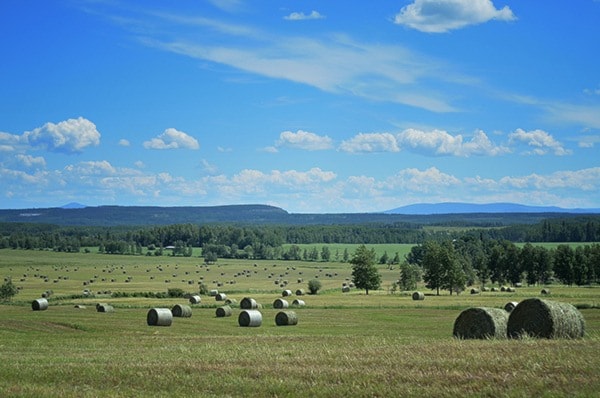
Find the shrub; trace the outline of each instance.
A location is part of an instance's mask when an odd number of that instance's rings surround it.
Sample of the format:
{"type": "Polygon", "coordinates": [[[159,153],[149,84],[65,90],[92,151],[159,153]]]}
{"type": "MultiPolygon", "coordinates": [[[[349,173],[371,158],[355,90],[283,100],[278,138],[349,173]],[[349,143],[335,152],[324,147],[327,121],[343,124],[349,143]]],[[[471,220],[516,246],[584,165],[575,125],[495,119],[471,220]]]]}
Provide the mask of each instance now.
{"type": "Polygon", "coordinates": [[[310,293],[314,295],[318,293],[318,291],[322,288],[322,284],[319,280],[315,279],[313,279],[308,282],[308,289],[310,293]]]}

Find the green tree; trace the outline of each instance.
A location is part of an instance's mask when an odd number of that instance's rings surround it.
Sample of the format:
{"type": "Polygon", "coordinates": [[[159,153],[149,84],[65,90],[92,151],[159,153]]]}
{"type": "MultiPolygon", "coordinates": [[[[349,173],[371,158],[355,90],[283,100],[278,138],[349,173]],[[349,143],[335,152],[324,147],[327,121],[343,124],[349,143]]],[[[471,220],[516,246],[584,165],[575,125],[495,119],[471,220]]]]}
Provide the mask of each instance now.
{"type": "Polygon", "coordinates": [[[381,276],[375,264],[376,262],[376,254],[374,249],[367,249],[364,244],[357,248],[350,262],[352,265],[352,276],[355,286],[360,289],[365,289],[367,296],[370,290],[378,289],[381,284],[381,276]]]}
{"type": "Polygon", "coordinates": [[[308,282],[308,289],[310,293],[314,295],[317,294],[320,289],[321,289],[322,285],[320,281],[316,279],[313,279],[308,282]]]}
{"type": "Polygon", "coordinates": [[[18,289],[17,288],[13,283],[11,278],[5,278],[5,281],[1,287],[0,285],[0,300],[5,301],[9,301],[18,293],[18,289]]]}
{"type": "Polygon", "coordinates": [[[404,262],[404,263],[400,265],[400,277],[399,281],[400,289],[404,291],[415,290],[417,287],[418,282],[420,282],[422,277],[422,271],[421,267],[415,264],[409,264],[408,262],[404,262]]]}
{"type": "Polygon", "coordinates": [[[323,246],[321,250],[321,257],[322,261],[327,262],[329,262],[331,258],[331,252],[328,246],[323,246]]]}

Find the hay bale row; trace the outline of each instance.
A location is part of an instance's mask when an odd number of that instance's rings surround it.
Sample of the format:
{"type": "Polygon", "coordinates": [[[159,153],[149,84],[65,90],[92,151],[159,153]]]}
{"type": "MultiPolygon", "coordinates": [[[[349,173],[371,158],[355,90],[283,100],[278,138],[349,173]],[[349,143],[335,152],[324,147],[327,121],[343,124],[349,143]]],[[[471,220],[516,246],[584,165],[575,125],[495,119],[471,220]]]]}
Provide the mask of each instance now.
{"type": "Polygon", "coordinates": [[[500,338],[505,338],[507,329],[508,314],[504,309],[480,307],[478,308],[470,308],[462,312],[455,321],[453,329],[453,336],[462,339],[477,339],[500,338]]]}
{"type": "Polygon", "coordinates": [[[535,298],[531,298],[523,301],[518,304],[515,309],[511,312],[507,327],[508,338],[517,338],[527,336],[541,338],[580,338],[584,336],[585,330],[585,321],[582,315],[572,304],[557,302],[535,298]]]}
{"type": "Polygon", "coordinates": [[[173,318],[173,315],[171,310],[167,308],[154,308],[149,310],[147,314],[147,322],[148,326],[171,326],[173,318]]]}
{"type": "Polygon", "coordinates": [[[176,305],[172,307],[171,311],[173,316],[176,317],[191,317],[192,315],[192,309],[189,305],[184,305],[176,304],[176,305]]]}
{"type": "Polygon", "coordinates": [[[297,325],[298,323],[298,318],[295,312],[293,311],[281,311],[277,313],[275,318],[275,322],[277,326],[288,326],[297,325]]]}
{"type": "Polygon", "coordinates": [[[425,298],[425,296],[423,292],[417,291],[412,294],[412,299],[416,301],[424,300],[425,298]]]}

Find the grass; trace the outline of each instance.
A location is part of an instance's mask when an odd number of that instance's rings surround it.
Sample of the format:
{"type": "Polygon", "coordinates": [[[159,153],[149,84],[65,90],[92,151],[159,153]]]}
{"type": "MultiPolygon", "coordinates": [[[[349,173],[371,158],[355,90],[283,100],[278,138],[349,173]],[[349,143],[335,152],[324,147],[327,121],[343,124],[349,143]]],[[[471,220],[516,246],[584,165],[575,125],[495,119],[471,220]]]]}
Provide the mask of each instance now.
{"type": "MultiPolygon", "coordinates": [[[[328,263],[284,263],[241,261],[224,262],[206,269],[198,258],[162,258],[0,250],[0,276],[12,276],[16,284],[24,286],[11,305],[0,305],[0,396],[15,397],[160,397],[164,396],[241,397],[436,396],[595,396],[600,389],[600,356],[600,289],[553,286],[550,298],[585,306],[586,338],[575,340],[457,340],[452,337],[453,322],[462,310],[472,306],[502,307],[507,302],[539,295],[540,287],[519,289],[514,293],[491,293],[432,296],[430,291],[420,287],[427,295],[424,301],[413,302],[409,292],[391,295],[384,289],[367,295],[357,289],[342,295],[340,285],[350,273],[348,264],[328,263]],[[112,298],[58,299],[82,291],[82,281],[99,276],[90,288],[138,291],[164,291],[169,287],[189,288],[184,280],[186,270],[197,279],[196,269],[209,281],[236,279],[236,284],[226,284],[220,289],[239,301],[249,295],[264,305],[261,328],[240,328],[237,323],[238,308],[232,317],[215,318],[215,309],[219,303],[204,295],[201,305],[193,306],[192,318],[174,318],[172,327],[150,327],[146,325],[147,309],[183,303],[181,299],[112,298]],[[273,271],[288,276],[294,292],[316,274],[323,280],[325,291],[315,296],[303,296],[307,307],[294,309],[300,319],[297,326],[276,327],[272,303],[282,292],[267,275],[273,271]],[[30,300],[49,288],[55,291],[47,311],[31,312],[30,300]],[[98,301],[108,302],[116,308],[114,313],[97,313],[93,305],[98,301]],[[112,269],[119,282],[102,282],[103,269],[112,269]],[[237,271],[257,269],[250,277],[232,277],[237,271]],[[49,282],[33,277],[34,273],[49,275],[49,282]],[[296,284],[297,272],[304,272],[304,283],[296,284]],[[163,277],[166,272],[173,281],[166,284],[163,277]],[[76,309],[73,304],[87,304],[86,309],[76,309]],[[51,282],[61,274],[70,278],[51,282]],[[124,283],[127,276],[133,276],[132,282],[124,283]],[[175,268],[180,277],[172,278],[175,268]],[[326,278],[325,273],[338,275],[326,278]],[[23,274],[29,275],[20,283],[23,274]]],[[[398,269],[389,271],[382,267],[385,286],[398,277],[398,269]]]]}

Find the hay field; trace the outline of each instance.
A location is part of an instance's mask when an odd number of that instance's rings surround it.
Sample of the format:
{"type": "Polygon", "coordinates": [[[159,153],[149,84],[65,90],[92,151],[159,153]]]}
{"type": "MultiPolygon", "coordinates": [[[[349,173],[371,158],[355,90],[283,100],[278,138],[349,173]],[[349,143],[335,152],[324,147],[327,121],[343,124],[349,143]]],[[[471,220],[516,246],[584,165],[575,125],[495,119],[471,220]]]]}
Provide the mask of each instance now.
{"type": "MultiPolygon", "coordinates": [[[[513,293],[503,292],[433,296],[422,286],[418,288],[427,294],[424,301],[412,301],[411,292],[391,294],[385,289],[367,295],[357,290],[341,294],[341,285],[350,275],[349,264],[330,263],[223,261],[206,268],[200,258],[144,257],[0,250],[0,277],[10,276],[22,289],[11,304],[0,305],[0,396],[21,397],[158,397],[163,396],[248,397],[431,396],[594,396],[600,389],[600,309],[600,289],[552,286],[551,299],[579,305],[586,322],[586,335],[583,339],[459,340],[452,337],[453,323],[462,310],[474,306],[503,308],[506,302],[539,296],[540,287],[518,289],[513,293]],[[263,305],[261,327],[245,328],[238,326],[239,307],[234,307],[232,317],[216,318],[215,309],[222,304],[205,294],[190,318],[174,318],[170,327],[148,326],[145,319],[149,309],[189,303],[180,298],[111,297],[105,294],[90,298],[76,297],[86,288],[96,291],[159,292],[175,287],[194,293],[201,276],[209,288],[217,288],[239,303],[243,297],[253,297],[263,305]],[[282,288],[273,279],[288,280],[287,288],[294,291],[318,275],[324,290],[316,296],[303,296],[307,306],[293,309],[299,318],[296,326],[275,326],[278,310],[271,307],[274,300],[281,297],[282,288]],[[53,291],[47,311],[31,311],[31,301],[49,288],[53,291]],[[96,313],[95,303],[106,302],[115,308],[114,313],[96,313]],[[83,281],[95,280],[84,287],[83,281]]],[[[398,271],[381,267],[385,288],[398,277],[398,271]]]]}

